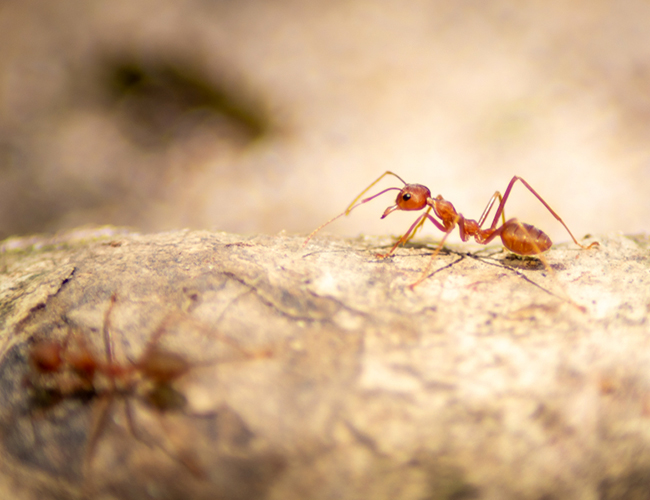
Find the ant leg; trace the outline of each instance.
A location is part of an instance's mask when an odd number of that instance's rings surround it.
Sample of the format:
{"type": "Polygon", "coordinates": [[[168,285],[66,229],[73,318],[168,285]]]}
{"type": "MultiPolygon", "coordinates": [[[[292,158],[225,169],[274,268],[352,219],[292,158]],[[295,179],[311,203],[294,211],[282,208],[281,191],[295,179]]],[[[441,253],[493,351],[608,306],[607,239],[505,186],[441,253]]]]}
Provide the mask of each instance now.
{"type": "Polygon", "coordinates": [[[109,306],[106,311],[104,316],[104,320],[102,330],[103,338],[105,347],[105,351],[108,363],[111,364],[113,363],[113,345],[112,338],[110,334],[110,317],[114,307],[117,300],[117,293],[112,293],[109,306]]]}
{"type": "MultiPolygon", "coordinates": [[[[90,469],[98,441],[107,423],[116,389],[116,383],[114,377],[109,377],[111,386],[110,393],[101,397],[94,410],[97,415],[93,418],[93,422],[84,455],[84,469],[90,469]]],[[[112,339],[110,333],[110,316],[117,299],[117,294],[112,293],[109,306],[105,312],[102,330],[108,364],[112,364],[113,360],[112,339]]],[[[83,470],[83,477],[88,478],[87,470],[83,470]]]]}
{"type": "MultiPolygon", "coordinates": [[[[235,361],[241,361],[241,359],[260,359],[272,357],[272,352],[268,349],[257,352],[251,352],[242,346],[240,342],[220,331],[218,325],[226,315],[228,311],[235,303],[246,295],[259,293],[254,286],[248,283],[241,283],[249,289],[240,293],[225,306],[211,325],[207,326],[198,319],[188,315],[180,317],[172,313],[166,316],[160,325],[151,335],[139,358],[135,360],[130,360],[131,364],[142,369],[148,362],[157,364],[164,358],[168,358],[169,354],[166,348],[156,346],[163,334],[169,333],[170,318],[174,319],[172,326],[176,326],[179,321],[186,321],[208,338],[214,339],[218,342],[238,352],[235,361]]],[[[215,359],[192,363],[191,367],[209,366],[225,362],[221,359],[215,359]]],[[[170,364],[166,359],[163,364],[170,364]]]]}
{"type": "Polygon", "coordinates": [[[91,468],[97,445],[107,423],[113,399],[113,395],[109,395],[101,398],[101,400],[94,409],[93,421],[84,454],[82,470],[82,475],[85,481],[89,477],[91,468]]]}
{"type": "Polygon", "coordinates": [[[386,258],[390,256],[396,249],[399,245],[405,243],[414,235],[416,230],[421,226],[428,215],[428,211],[419,216],[403,236],[401,236],[398,240],[388,252],[384,254],[377,253],[375,257],[382,258],[386,258]]]}
{"type": "MultiPolygon", "coordinates": [[[[425,222],[426,222],[426,217],[423,217],[419,224],[415,227],[412,233],[407,239],[404,243],[405,243],[411,240],[419,230],[423,227],[425,222]]],[[[433,207],[429,206],[430,207],[426,210],[425,215],[429,215],[433,207]]]]}
{"type": "Polygon", "coordinates": [[[521,181],[524,185],[544,206],[563,226],[571,237],[575,244],[584,249],[591,248],[595,246],[599,246],[599,242],[594,242],[587,246],[581,244],[577,240],[563,220],[530,185],[522,177],[514,176],[508,185],[501,201],[499,205],[494,219],[491,225],[491,229],[495,228],[499,217],[503,212],[505,204],[514,185],[517,180],[521,181]]]}
{"type": "Polygon", "coordinates": [[[446,233],[455,227],[456,221],[450,230],[447,229],[430,214],[430,210],[434,208],[430,205],[426,212],[420,215],[409,229],[395,244],[387,254],[375,254],[379,258],[385,258],[391,255],[399,245],[406,242],[412,238],[414,234],[424,223],[427,218],[441,231],[446,233]]]}
{"type": "MultiPolygon", "coordinates": [[[[499,200],[499,204],[501,204],[503,199],[501,193],[497,190],[492,196],[489,201],[480,218],[478,222],[479,229],[483,225],[493,207],[494,204],[497,199],[499,200]]],[[[502,221],[504,225],[506,221],[505,218],[505,213],[506,212],[502,211],[502,221]]]]}
{"type": "MultiPolygon", "coordinates": [[[[168,312],[163,318],[156,328],[150,335],[146,343],[141,352],[140,359],[145,359],[149,356],[153,355],[158,349],[157,345],[160,340],[160,338],[168,332],[168,328],[173,319],[179,320],[178,315],[174,312],[168,312]]],[[[137,362],[129,359],[132,365],[137,365],[137,362]]]]}
{"type": "Polygon", "coordinates": [[[170,449],[158,443],[157,447],[162,450],[165,454],[185,467],[195,478],[204,480],[208,478],[208,473],[201,464],[197,455],[180,442],[179,438],[173,431],[165,420],[163,415],[159,413],[158,418],[160,425],[164,432],[169,443],[170,449]]]}
{"type": "Polygon", "coordinates": [[[126,417],[127,425],[132,436],[138,441],[153,450],[157,449],[161,451],[170,458],[176,461],[188,469],[189,472],[199,479],[205,479],[207,475],[205,471],[199,464],[198,458],[191,452],[187,450],[183,450],[181,445],[172,439],[174,433],[166,424],[163,414],[156,414],[161,427],[165,436],[169,440],[173,450],[156,441],[151,435],[145,436],[137,427],[130,402],[124,398],[124,409],[126,417]]]}
{"type": "Polygon", "coordinates": [[[432,255],[426,267],[418,279],[413,283],[408,286],[412,290],[423,281],[427,278],[430,269],[433,264],[434,260],[444,246],[444,242],[451,233],[453,229],[453,226],[451,229],[445,232],[445,234],[432,255]]]}
{"type": "Polygon", "coordinates": [[[461,237],[465,242],[465,234],[463,230],[464,217],[460,214],[455,214],[454,218],[450,227],[446,228],[431,216],[432,215],[425,214],[432,223],[439,229],[445,233],[437,248],[432,255],[428,264],[418,279],[408,287],[412,290],[426,278],[435,258],[439,253],[443,247],[446,240],[456,226],[459,226],[461,233],[461,237]]]}
{"type": "MultiPolygon", "coordinates": [[[[543,254],[542,250],[537,243],[534,237],[531,236],[528,240],[535,250],[534,254],[542,263],[549,276],[554,277],[557,275],[556,274],[543,254]]],[[[488,229],[483,231],[483,235],[487,234],[488,236],[481,239],[480,244],[488,244],[506,229],[507,225],[504,224],[495,230],[488,229]]],[[[578,304],[571,298],[564,288],[561,283],[558,283],[563,292],[561,297],[557,297],[564,300],[584,313],[587,309],[585,307],[578,304]]],[[[528,231],[522,223],[516,219],[511,219],[507,224],[516,224],[523,233],[528,233],[528,231]]]]}
{"type": "MultiPolygon", "coordinates": [[[[116,390],[116,385],[114,377],[110,377],[112,394],[103,397],[99,405],[99,415],[92,427],[91,434],[88,441],[86,457],[91,459],[102,430],[106,423],[113,397],[116,390]]],[[[105,347],[105,354],[109,365],[113,364],[113,355],[112,338],[110,332],[110,317],[117,300],[117,294],[113,293],[110,299],[110,303],[105,313],[102,329],[102,333],[105,347]]]]}
{"type": "Polygon", "coordinates": [[[62,342],[61,341],[62,353],[67,352],[68,347],[70,343],[70,339],[74,338],[78,344],[80,338],[77,334],[77,330],[80,329],[72,323],[67,316],[64,315],[62,319],[66,325],[68,330],[62,342]]]}

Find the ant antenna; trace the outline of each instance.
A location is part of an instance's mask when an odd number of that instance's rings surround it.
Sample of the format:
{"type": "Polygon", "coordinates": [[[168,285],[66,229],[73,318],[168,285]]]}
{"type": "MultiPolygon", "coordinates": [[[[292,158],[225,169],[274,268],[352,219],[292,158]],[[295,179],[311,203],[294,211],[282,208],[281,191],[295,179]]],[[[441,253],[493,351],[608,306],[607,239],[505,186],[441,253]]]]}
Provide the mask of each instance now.
{"type": "MultiPolygon", "coordinates": [[[[381,175],[365,189],[354,199],[346,209],[344,213],[348,215],[355,206],[354,206],[357,201],[384,177],[387,175],[392,175],[397,178],[405,185],[408,185],[401,177],[394,173],[390,171],[386,171],[381,175]]],[[[399,190],[399,188],[389,188],[369,198],[363,200],[360,204],[369,201],[375,197],[381,194],[390,190],[399,190]]]]}
{"type": "Polygon", "coordinates": [[[312,238],[322,229],[331,223],[343,216],[347,216],[354,209],[363,204],[368,202],[377,197],[389,191],[396,190],[400,191],[402,188],[393,187],[385,189],[369,197],[364,199],[357,203],[358,200],[374,186],[384,177],[387,175],[392,175],[399,179],[404,185],[408,184],[398,175],[390,171],[386,171],[373,182],[356,197],[346,209],[345,211],[329,220],[317,228],[311,233],[308,236],[303,243],[304,248],[312,238]]]}

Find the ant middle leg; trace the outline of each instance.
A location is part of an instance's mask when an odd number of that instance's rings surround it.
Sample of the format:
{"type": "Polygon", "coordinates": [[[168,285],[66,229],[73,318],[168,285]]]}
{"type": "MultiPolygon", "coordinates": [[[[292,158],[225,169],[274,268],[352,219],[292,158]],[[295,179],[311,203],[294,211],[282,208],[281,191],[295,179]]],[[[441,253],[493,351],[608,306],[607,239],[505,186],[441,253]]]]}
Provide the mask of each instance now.
{"type": "MultiPolygon", "coordinates": [[[[503,198],[500,192],[496,191],[491,197],[478,222],[478,228],[482,227],[484,223],[492,209],[497,199],[499,200],[499,206],[503,203],[503,198]]],[[[502,220],[505,225],[505,221],[506,223],[505,216],[505,212],[506,211],[502,210],[502,220]]]]}
{"type": "MultiPolygon", "coordinates": [[[[416,234],[424,225],[426,221],[426,217],[422,217],[420,223],[416,225],[410,236],[408,236],[404,242],[405,243],[406,243],[412,239],[416,234]]],[[[426,211],[424,215],[430,215],[430,213],[433,208],[432,206],[429,206],[426,211]]]]}
{"type": "Polygon", "coordinates": [[[428,217],[437,227],[445,232],[443,237],[433,253],[427,265],[423,271],[418,279],[413,283],[408,286],[412,290],[418,285],[426,279],[435,259],[442,249],[446,240],[456,226],[460,221],[462,225],[462,216],[458,213],[453,223],[449,229],[446,229],[431,216],[429,214],[428,217]]]}

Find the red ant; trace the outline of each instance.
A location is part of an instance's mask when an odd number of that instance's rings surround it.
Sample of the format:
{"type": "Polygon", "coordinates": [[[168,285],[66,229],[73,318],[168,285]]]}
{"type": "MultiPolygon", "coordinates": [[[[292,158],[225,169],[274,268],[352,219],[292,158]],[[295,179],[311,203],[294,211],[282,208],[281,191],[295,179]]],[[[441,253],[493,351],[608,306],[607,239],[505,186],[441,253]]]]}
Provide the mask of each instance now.
{"type": "MultiPolygon", "coordinates": [[[[185,397],[174,388],[174,383],[190,371],[192,365],[183,356],[160,347],[157,342],[165,330],[165,320],[154,333],[139,358],[126,364],[115,362],[110,331],[110,316],[117,299],[114,293],[104,317],[102,332],[106,359],[101,359],[94,354],[82,337],[75,334],[75,329],[68,322],[68,332],[63,340],[38,340],[30,347],[28,355],[31,371],[25,378],[25,384],[30,392],[33,408],[45,411],[66,399],[78,399],[84,401],[98,399],[104,403],[97,406],[98,410],[87,441],[82,470],[90,467],[98,441],[103,431],[110,413],[112,402],[119,397],[124,401],[127,421],[130,431],[136,439],[150,446],[150,442],[137,431],[129,399],[137,397],[150,407],[161,412],[181,409],[186,403],[185,397]]],[[[181,450],[170,451],[164,446],[155,444],[164,452],[185,466],[197,477],[203,477],[204,472],[193,457],[181,450]]]]}
{"type": "Polygon", "coordinates": [[[356,197],[344,212],[331,219],[312,232],[304,241],[303,246],[307,244],[317,232],[335,220],[350,213],[353,209],[389,191],[395,190],[399,191],[396,200],[396,204],[387,208],[381,217],[382,219],[397,210],[412,211],[428,209],[419,216],[406,232],[386,254],[376,254],[380,258],[388,258],[399,245],[407,242],[423,225],[428,218],[437,228],[445,233],[430,262],[418,280],[410,285],[412,289],[425,279],[435,256],[439,253],[446,239],[457,226],[462,240],[466,241],[472,236],[478,244],[489,244],[494,238],[500,237],[504,246],[513,253],[524,256],[540,255],[552,246],[552,241],[543,231],[529,224],[523,223],[514,218],[505,221],[504,207],[516,181],[520,181],[546,208],[563,226],[577,245],[584,249],[599,246],[598,241],[585,246],[578,242],[562,219],[522,177],[514,176],[508,185],[503,196],[497,190],[492,196],[478,221],[467,219],[455,209],[451,202],[447,201],[440,195],[433,198],[429,189],[425,185],[407,183],[398,175],[390,171],[386,171],[356,197]],[[359,199],[386,175],[391,175],[398,178],[404,184],[403,188],[393,187],[385,189],[357,203],[359,199]],[[497,199],[499,203],[490,227],[482,229],[497,199]],[[504,222],[497,228],[500,216],[504,222]]]}

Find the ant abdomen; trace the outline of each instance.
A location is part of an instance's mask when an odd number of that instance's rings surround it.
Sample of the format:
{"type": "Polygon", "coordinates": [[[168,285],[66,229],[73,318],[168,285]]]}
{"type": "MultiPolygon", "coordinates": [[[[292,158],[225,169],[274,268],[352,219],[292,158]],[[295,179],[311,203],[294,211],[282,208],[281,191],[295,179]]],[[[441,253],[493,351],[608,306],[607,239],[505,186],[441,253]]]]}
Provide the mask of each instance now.
{"type": "Polygon", "coordinates": [[[543,231],[529,224],[523,223],[515,219],[509,219],[506,223],[500,235],[504,246],[509,250],[516,254],[524,256],[535,255],[542,253],[552,247],[552,241],[543,231]]]}

